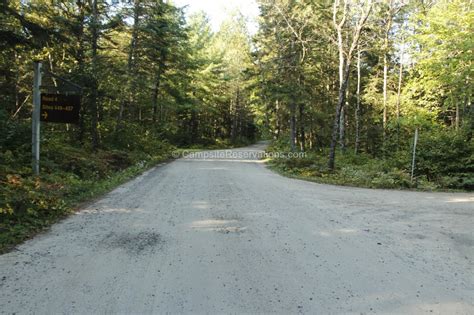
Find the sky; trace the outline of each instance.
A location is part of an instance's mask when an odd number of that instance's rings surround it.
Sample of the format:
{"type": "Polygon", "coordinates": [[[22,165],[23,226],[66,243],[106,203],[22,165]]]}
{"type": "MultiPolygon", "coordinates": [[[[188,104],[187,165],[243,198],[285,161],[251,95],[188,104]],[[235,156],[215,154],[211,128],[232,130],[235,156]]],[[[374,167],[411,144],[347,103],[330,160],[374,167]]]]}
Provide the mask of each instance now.
{"type": "Polygon", "coordinates": [[[256,20],[259,14],[259,9],[255,0],[174,0],[173,2],[180,7],[187,5],[189,5],[186,11],[187,15],[200,11],[204,11],[209,17],[213,30],[217,31],[221,23],[225,20],[229,13],[238,9],[246,17],[248,21],[247,25],[250,33],[254,35],[257,31],[258,27],[256,20]]]}

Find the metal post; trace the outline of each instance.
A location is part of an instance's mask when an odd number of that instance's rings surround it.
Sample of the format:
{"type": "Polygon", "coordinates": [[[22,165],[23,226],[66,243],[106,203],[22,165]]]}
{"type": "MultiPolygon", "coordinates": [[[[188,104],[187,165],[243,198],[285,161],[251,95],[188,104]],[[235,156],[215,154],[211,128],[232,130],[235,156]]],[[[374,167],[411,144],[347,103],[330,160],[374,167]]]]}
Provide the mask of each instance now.
{"type": "Polygon", "coordinates": [[[39,175],[40,157],[40,118],[41,94],[40,89],[42,76],[41,73],[42,63],[35,60],[34,65],[34,72],[33,95],[33,101],[32,124],[32,166],[34,175],[39,175]]]}
{"type": "Polygon", "coordinates": [[[413,148],[412,166],[411,173],[411,182],[413,182],[415,168],[416,150],[418,138],[418,127],[415,131],[414,141],[413,148]]]}

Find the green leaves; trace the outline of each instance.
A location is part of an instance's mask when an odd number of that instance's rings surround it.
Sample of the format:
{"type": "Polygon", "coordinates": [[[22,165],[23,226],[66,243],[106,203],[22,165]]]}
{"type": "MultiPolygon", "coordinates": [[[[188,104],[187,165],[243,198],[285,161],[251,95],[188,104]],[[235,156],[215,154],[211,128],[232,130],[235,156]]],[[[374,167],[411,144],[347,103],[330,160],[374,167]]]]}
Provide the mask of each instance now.
{"type": "Polygon", "coordinates": [[[417,63],[415,71],[418,75],[417,84],[423,86],[429,91],[433,91],[440,96],[434,101],[440,106],[446,104],[448,108],[454,108],[456,102],[462,102],[467,95],[472,95],[473,90],[474,36],[474,12],[472,3],[464,0],[442,1],[436,3],[427,13],[423,12],[413,17],[415,25],[415,31],[412,37],[414,46],[413,55],[417,63]]]}

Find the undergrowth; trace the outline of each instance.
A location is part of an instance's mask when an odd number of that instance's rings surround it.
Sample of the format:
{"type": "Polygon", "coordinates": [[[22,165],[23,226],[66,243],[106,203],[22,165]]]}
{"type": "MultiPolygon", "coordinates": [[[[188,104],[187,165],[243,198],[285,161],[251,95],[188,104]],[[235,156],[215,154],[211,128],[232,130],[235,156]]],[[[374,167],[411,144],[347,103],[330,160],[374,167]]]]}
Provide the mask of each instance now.
{"type": "MultiPolygon", "coordinates": [[[[287,176],[323,183],[373,188],[408,189],[414,189],[432,191],[474,191],[474,144],[472,140],[466,141],[463,134],[445,133],[432,133],[420,138],[417,154],[415,173],[413,181],[411,179],[411,148],[383,154],[379,157],[365,153],[355,154],[353,150],[348,149],[344,152],[338,151],[336,157],[336,168],[333,172],[327,169],[328,156],[328,150],[323,150],[307,152],[305,157],[271,159],[268,163],[271,168],[287,176]]],[[[283,142],[275,141],[267,148],[268,152],[283,152],[288,151],[288,145],[283,142]]]]}

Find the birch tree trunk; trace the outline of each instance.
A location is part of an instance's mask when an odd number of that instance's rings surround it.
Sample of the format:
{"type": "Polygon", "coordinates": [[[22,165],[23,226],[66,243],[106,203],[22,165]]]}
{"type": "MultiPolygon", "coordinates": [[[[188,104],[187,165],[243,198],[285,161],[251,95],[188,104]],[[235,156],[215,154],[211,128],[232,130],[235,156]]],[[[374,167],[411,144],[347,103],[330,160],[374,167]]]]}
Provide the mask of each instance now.
{"type": "Polygon", "coordinates": [[[359,149],[360,143],[360,99],[361,77],[361,53],[360,48],[358,45],[357,52],[357,81],[356,100],[355,121],[355,144],[354,148],[355,154],[357,154],[359,149]]]}
{"type": "Polygon", "coordinates": [[[392,18],[391,9],[389,9],[388,17],[387,17],[385,33],[384,44],[383,67],[383,140],[385,144],[386,130],[388,118],[387,99],[388,90],[387,92],[388,73],[388,60],[389,38],[389,34],[391,27],[392,22],[392,18]]]}
{"type": "Polygon", "coordinates": [[[401,91],[403,79],[403,68],[404,48],[404,40],[402,39],[401,45],[402,45],[401,49],[399,65],[399,76],[397,92],[396,112],[397,126],[397,142],[399,141],[400,133],[400,116],[401,96],[401,91]]]}
{"type": "Polygon", "coordinates": [[[330,151],[328,166],[329,170],[334,170],[335,164],[335,155],[339,126],[341,113],[345,102],[345,98],[348,82],[350,70],[350,64],[346,64],[346,69],[342,85],[339,90],[338,101],[336,107],[336,112],[333,125],[333,130],[331,138],[330,151]]]}
{"type": "Polygon", "coordinates": [[[387,116],[387,87],[388,67],[388,59],[386,51],[384,54],[383,79],[383,138],[385,139],[386,134],[387,116]]]}

